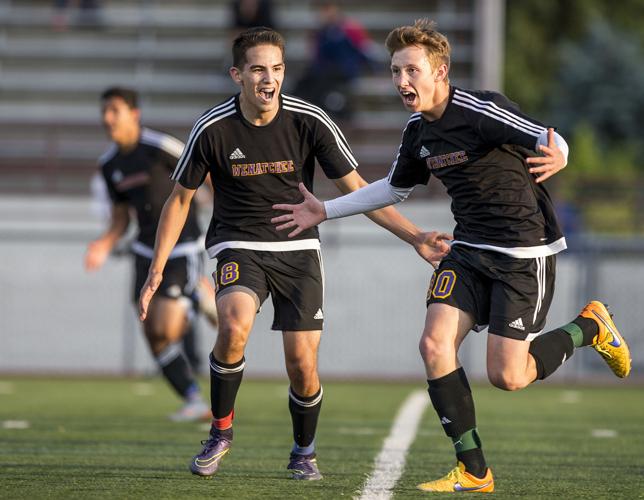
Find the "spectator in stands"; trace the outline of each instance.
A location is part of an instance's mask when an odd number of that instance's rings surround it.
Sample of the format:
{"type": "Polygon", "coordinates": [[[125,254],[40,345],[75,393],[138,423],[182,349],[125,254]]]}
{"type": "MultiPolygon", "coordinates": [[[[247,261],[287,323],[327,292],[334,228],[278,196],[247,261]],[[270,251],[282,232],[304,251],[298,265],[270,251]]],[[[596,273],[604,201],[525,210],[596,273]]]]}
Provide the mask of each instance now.
{"type": "Polygon", "coordinates": [[[230,3],[233,19],[233,25],[236,31],[240,32],[246,29],[259,26],[263,26],[271,28],[275,28],[273,13],[273,6],[271,0],[235,0],[230,3]]]}
{"type": "MultiPolygon", "coordinates": [[[[94,188],[100,195],[101,187],[106,187],[110,202],[111,213],[108,227],[99,237],[88,245],[85,260],[85,270],[94,271],[101,267],[129,227],[131,213],[137,215],[138,233],[130,248],[135,256],[135,275],[132,300],[138,301],[138,294],[146,277],[158,222],[164,202],[173,186],[169,176],[183,150],[183,143],[168,135],[141,127],[137,93],[129,89],[114,87],[105,91],[101,97],[103,124],[113,144],[99,159],[100,171],[104,182],[102,186],[94,181],[94,188]]],[[[198,225],[197,214],[193,203],[188,221],[170,258],[165,280],[151,308],[151,315],[143,325],[146,340],[164,376],[175,391],[184,401],[182,408],[170,417],[176,421],[191,421],[210,418],[210,410],[202,398],[196,381],[181,343],[187,331],[194,326],[196,290],[202,265],[201,232],[198,225]]],[[[214,302],[214,291],[209,298],[214,302]]]]}
{"type": "Polygon", "coordinates": [[[324,108],[338,119],[349,119],[352,113],[352,86],[359,76],[375,67],[375,60],[373,56],[373,42],[361,24],[355,20],[345,17],[335,2],[325,1],[319,5],[319,16],[320,26],[314,38],[313,60],[294,90],[294,94],[303,97],[324,108]]]}
{"type": "MultiPolygon", "coordinates": [[[[77,21],[79,25],[100,26],[101,22],[101,4],[100,0],[76,0],[72,2],[78,9],[78,17],[77,21]]],[[[61,31],[67,29],[68,23],[68,10],[70,6],[70,0],[54,0],[54,15],[52,19],[52,24],[55,29],[61,31]]]]}

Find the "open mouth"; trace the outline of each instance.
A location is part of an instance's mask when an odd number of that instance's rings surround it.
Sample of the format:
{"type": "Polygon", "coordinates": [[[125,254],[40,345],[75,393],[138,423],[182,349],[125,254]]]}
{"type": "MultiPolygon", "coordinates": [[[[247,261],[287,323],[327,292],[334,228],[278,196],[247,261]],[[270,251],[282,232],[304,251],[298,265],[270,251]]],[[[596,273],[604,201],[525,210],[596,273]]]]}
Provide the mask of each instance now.
{"type": "Polygon", "coordinates": [[[273,89],[259,89],[258,95],[263,102],[268,104],[268,103],[272,102],[273,99],[275,95],[275,90],[273,89]]]}
{"type": "Polygon", "coordinates": [[[408,91],[400,91],[400,94],[402,98],[405,105],[408,106],[412,106],[414,103],[416,99],[416,94],[412,92],[408,91]]]}

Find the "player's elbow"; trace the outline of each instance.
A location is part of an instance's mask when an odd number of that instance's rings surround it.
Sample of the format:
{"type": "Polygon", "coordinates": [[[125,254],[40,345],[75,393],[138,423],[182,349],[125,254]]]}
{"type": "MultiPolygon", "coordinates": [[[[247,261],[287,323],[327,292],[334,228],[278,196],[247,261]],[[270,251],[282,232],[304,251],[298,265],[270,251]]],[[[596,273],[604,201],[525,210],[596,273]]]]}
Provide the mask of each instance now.
{"type": "Polygon", "coordinates": [[[411,193],[412,189],[406,188],[397,188],[390,185],[390,192],[393,199],[395,203],[399,203],[407,199],[411,193]]]}

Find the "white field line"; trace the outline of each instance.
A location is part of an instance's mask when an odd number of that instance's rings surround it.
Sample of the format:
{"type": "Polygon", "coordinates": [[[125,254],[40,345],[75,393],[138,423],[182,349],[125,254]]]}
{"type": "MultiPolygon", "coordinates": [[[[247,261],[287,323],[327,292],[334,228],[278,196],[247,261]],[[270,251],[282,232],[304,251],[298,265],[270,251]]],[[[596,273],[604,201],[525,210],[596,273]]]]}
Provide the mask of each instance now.
{"type": "Polygon", "coordinates": [[[393,424],[389,435],[385,440],[382,449],[374,461],[374,470],[368,478],[359,497],[354,497],[360,500],[389,500],[392,495],[392,491],[396,483],[401,476],[404,469],[408,448],[415,439],[421,418],[426,408],[429,404],[429,398],[426,392],[420,390],[412,393],[405,401],[399,410],[393,424]]]}

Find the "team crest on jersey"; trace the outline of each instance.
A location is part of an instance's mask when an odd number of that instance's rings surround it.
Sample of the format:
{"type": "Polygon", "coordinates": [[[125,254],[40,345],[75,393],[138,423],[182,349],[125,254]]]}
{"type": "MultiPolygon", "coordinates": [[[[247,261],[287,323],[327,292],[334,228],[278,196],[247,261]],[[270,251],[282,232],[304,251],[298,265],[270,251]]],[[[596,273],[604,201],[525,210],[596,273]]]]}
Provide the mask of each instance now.
{"type": "Polygon", "coordinates": [[[238,148],[237,148],[229,155],[229,159],[233,160],[234,159],[239,159],[246,158],[246,157],[242,151],[238,148]]]}

